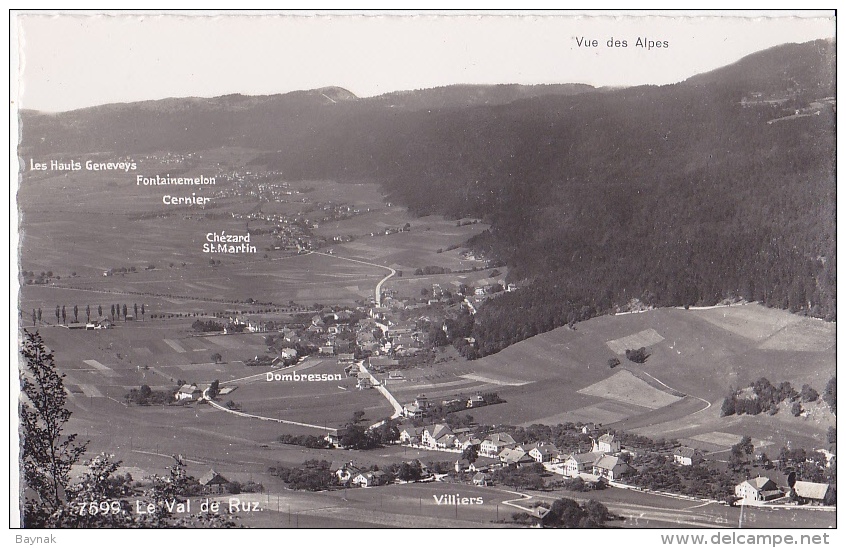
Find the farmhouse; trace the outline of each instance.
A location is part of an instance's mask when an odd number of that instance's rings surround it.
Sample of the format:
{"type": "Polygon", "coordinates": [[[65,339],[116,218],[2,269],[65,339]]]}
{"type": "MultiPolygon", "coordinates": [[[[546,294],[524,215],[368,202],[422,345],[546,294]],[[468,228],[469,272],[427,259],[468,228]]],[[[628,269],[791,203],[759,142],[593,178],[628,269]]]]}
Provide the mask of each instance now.
{"type": "Polygon", "coordinates": [[[423,427],[406,427],[400,431],[399,439],[401,443],[410,444],[421,444],[421,438],[424,428],[423,427]]]}
{"type": "Polygon", "coordinates": [[[425,427],[421,437],[422,444],[433,448],[437,448],[440,446],[447,447],[446,442],[449,437],[450,446],[454,440],[454,434],[448,425],[444,424],[438,424],[425,427]]]}
{"type": "Polygon", "coordinates": [[[203,488],[203,492],[211,494],[227,493],[231,482],[218,473],[213,469],[211,469],[199,479],[199,483],[203,488]]]}
{"type": "Polygon", "coordinates": [[[624,462],[620,458],[609,455],[602,455],[593,465],[592,469],[594,475],[606,478],[612,481],[617,480],[623,476],[629,474],[632,470],[630,466],[624,462]]]}
{"type": "Polygon", "coordinates": [[[822,504],[827,503],[826,499],[832,490],[829,484],[801,481],[796,481],[792,489],[796,499],[803,503],[818,504],[822,504]]]}
{"type": "Polygon", "coordinates": [[[384,472],[378,471],[371,472],[360,473],[352,479],[352,483],[361,487],[370,487],[382,485],[386,483],[387,478],[384,472]]]}
{"type": "Polygon", "coordinates": [[[491,477],[489,474],[482,472],[477,472],[473,477],[472,481],[474,485],[481,486],[488,486],[492,485],[491,477]]]}
{"type": "Polygon", "coordinates": [[[527,464],[531,464],[535,462],[533,458],[521,448],[505,448],[498,455],[500,460],[504,466],[514,466],[519,467],[527,464]]]}
{"type": "Polygon", "coordinates": [[[598,452],[614,454],[620,452],[620,444],[619,440],[616,440],[614,435],[610,433],[606,433],[598,438],[597,440],[593,440],[593,445],[592,452],[598,452]]]}
{"type": "Polygon", "coordinates": [[[337,355],[338,359],[338,363],[341,365],[348,365],[354,363],[354,354],[350,353],[341,353],[337,355]]]}
{"type": "Polygon", "coordinates": [[[517,445],[514,439],[508,433],[497,433],[491,435],[481,442],[480,449],[481,453],[486,456],[493,457],[497,456],[501,453],[503,449],[513,447],[517,445]]]}
{"type": "Polygon", "coordinates": [[[764,476],[759,476],[755,478],[747,480],[739,484],[735,488],[735,495],[746,501],[753,502],[770,500],[781,497],[782,493],[774,482],[770,479],[764,476]]]}
{"type": "Polygon", "coordinates": [[[591,473],[593,464],[601,458],[604,454],[599,452],[590,452],[588,453],[574,453],[564,460],[564,465],[563,470],[565,475],[569,477],[576,477],[583,473],[591,473]]]}
{"type": "Polygon", "coordinates": [[[484,398],[480,395],[476,394],[467,399],[467,407],[470,408],[484,406],[485,404],[484,398]]]}
{"type": "Polygon", "coordinates": [[[346,429],[336,429],[330,430],[324,438],[325,441],[329,443],[335,447],[341,447],[341,440],[347,433],[346,429]]]}
{"type": "Polygon", "coordinates": [[[175,398],[177,401],[181,401],[185,400],[194,401],[200,400],[202,396],[202,392],[196,384],[185,384],[179,388],[179,389],[175,394],[175,398]]]}
{"type": "Polygon", "coordinates": [[[540,444],[530,450],[528,454],[538,463],[551,462],[559,453],[558,449],[553,444],[540,444]]]}
{"type": "Polygon", "coordinates": [[[473,435],[471,434],[462,434],[456,436],[455,441],[455,448],[463,450],[470,446],[476,446],[477,452],[478,452],[481,445],[482,441],[473,435]]]}
{"type": "Polygon", "coordinates": [[[350,462],[337,464],[336,462],[332,464],[331,468],[338,479],[339,483],[346,483],[361,474],[363,467],[358,465],[353,461],[350,462]]]}
{"type": "Polygon", "coordinates": [[[404,404],[402,411],[403,416],[409,418],[422,418],[424,414],[423,410],[419,406],[412,403],[404,404]]]}
{"type": "Polygon", "coordinates": [[[703,459],[703,456],[699,450],[692,448],[683,446],[676,449],[673,454],[674,462],[681,465],[686,466],[699,465],[703,459]]]}

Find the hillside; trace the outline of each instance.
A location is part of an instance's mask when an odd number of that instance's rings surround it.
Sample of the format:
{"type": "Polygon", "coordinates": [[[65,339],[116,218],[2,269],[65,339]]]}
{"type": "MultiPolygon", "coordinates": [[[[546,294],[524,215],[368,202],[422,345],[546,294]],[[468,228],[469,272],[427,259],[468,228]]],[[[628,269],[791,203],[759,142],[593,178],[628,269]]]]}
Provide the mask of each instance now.
{"type": "Polygon", "coordinates": [[[835,324],[753,304],[697,310],[667,309],[596,318],[580,323],[575,330],[559,328],[515,344],[497,354],[471,362],[475,375],[502,382],[497,391],[508,403],[473,411],[474,419],[488,423],[523,423],[596,422],[630,429],[653,437],[714,438],[715,432],[740,436],[745,433],[772,438],[773,443],[802,439],[808,444],[822,446],[828,426],[834,425],[834,417],[826,408],[809,417],[792,417],[787,408],[774,415],[720,417],[720,404],[731,388],[742,388],[764,376],[775,385],[787,380],[797,391],[807,383],[821,393],[827,381],[836,374],[835,324]],[[624,348],[645,346],[650,356],[642,366],[625,359],[624,348]],[[615,357],[622,363],[610,369],[608,360],[615,357]]]}
{"type": "Polygon", "coordinates": [[[481,217],[493,227],[470,242],[474,247],[509,265],[509,278],[524,288],[481,307],[474,335],[484,356],[532,335],[611,311],[635,299],[655,306],[708,305],[733,296],[827,319],[836,318],[835,178],[834,42],[818,41],[777,47],[675,85],[583,92],[579,86],[525,89],[518,87],[456,87],[356,100],[337,88],[265,97],[230,96],[211,99],[181,99],[99,107],[55,115],[24,113],[21,155],[105,151],[127,154],[156,150],[189,151],[228,145],[266,151],[253,164],[278,170],[289,180],[322,179],[380,182],[392,201],[408,206],[414,213],[481,217]]]}

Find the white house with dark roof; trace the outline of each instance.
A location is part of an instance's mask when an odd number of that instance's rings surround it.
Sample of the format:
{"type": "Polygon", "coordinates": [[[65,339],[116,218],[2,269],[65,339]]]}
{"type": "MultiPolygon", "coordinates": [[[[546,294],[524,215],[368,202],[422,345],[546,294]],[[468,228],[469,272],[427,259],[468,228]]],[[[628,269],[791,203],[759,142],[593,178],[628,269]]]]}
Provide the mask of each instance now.
{"type": "Polygon", "coordinates": [[[600,452],[614,454],[619,453],[621,448],[620,441],[616,439],[614,435],[610,433],[606,433],[598,438],[599,439],[593,441],[593,445],[592,452],[600,452]]]}
{"type": "Polygon", "coordinates": [[[499,455],[503,449],[515,447],[517,444],[513,437],[506,433],[495,433],[497,434],[492,434],[483,440],[480,446],[480,450],[483,455],[491,457],[494,457],[499,455]]]}
{"type": "Polygon", "coordinates": [[[583,473],[591,473],[594,463],[605,454],[599,452],[591,452],[587,453],[574,453],[564,460],[563,467],[564,475],[570,477],[576,477],[583,473]]]}
{"type": "Polygon", "coordinates": [[[361,487],[372,487],[386,484],[387,477],[385,473],[381,471],[372,471],[370,472],[366,472],[360,473],[352,479],[352,483],[361,487]]]}
{"type": "Polygon", "coordinates": [[[437,424],[425,427],[421,438],[422,444],[434,448],[439,448],[439,442],[442,446],[445,440],[442,439],[448,436],[453,438],[450,442],[450,446],[454,440],[453,432],[447,424],[437,424]]]}
{"type": "Polygon", "coordinates": [[[179,388],[175,394],[175,399],[178,401],[188,400],[189,401],[196,401],[202,398],[202,390],[200,390],[196,384],[184,384],[179,388]]]}
{"type": "Polygon", "coordinates": [[[607,454],[602,456],[593,464],[592,469],[594,475],[606,478],[611,481],[615,481],[632,472],[632,468],[618,457],[612,456],[607,454]]]}
{"type": "Polygon", "coordinates": [[[539,444],[531,449],[528,454],[538,463],[551,462],[559,453],[558,449],[553,444],[539,444]]]}
{"type": "Polygon", "coordinates": [[[781,497],[783,494],[774,481],[764,476],[759,476],[753,479],[748,479],[735,486],[735,495],[747,502],[758,502],[770,500],[781,497]]]}
{"type": "Polygon", "coordinates": [[[688,466],[697,465],[701,463],[704,457],[700,451],[693,448],[683,446],[676,449],[673,454],[674,462],[684,466],[688,466]]]}

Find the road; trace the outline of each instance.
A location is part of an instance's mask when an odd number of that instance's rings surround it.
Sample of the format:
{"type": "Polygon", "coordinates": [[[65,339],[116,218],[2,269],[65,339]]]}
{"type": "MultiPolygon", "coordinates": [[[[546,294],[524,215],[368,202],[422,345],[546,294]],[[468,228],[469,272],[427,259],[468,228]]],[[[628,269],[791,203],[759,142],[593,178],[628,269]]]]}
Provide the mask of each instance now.
{"type": "Polygon", "coordinates": [[[390,273],[378,282],[375,289],[375,301],[376,307],[381,307],[381,288],[385,281],[386,281],[396,274],[396,270],[386,266],[355,259],[352,259],[336,255],[313,251],[312,253],[328,257],[357,263],[385,269],[390,271],[390,273]]]}

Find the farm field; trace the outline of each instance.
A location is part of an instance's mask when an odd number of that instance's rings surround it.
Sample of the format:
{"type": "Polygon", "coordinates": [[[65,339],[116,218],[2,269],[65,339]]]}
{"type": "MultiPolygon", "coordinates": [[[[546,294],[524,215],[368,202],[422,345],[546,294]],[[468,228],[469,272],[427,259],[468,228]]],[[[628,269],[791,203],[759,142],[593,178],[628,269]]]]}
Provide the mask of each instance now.
{"type": "Polygon", "coordinates": [[[727,449],[730,445],[706,443],[709,435],[721,432],[734,436],[748,433],[765,445],[772,444],[776,450],[789,441],[820,447],[825,445],[825,432],[835,419],[824,407],[807,417],[792,417],[787,409],[774,416],[719,417],[720,404],[731,387],[742,387],[764,375],[774,383],[789,381],[797,389],[807,382],[819,392],[835,372],[834,325],[751,304],[708,310],[663,309],[634,314],[601,317],[577,324],[576,329],[560,328],[511,346],[500,353],[465,364],[477,376],[499,381],[498,392],[508,403],[472,410],[473,417],[479,422],[519,424],[573,422],[598,422],[653,437],[671,437],[690,441],[710,451],[727,449]],[[617,369],[608,368],[607,360],[618,355],[621,340],[645,344],[650,356],[642,366],[624,359],[617,369]],[[788,333],[792,339],[788,349],[777,349],[769,342],[788,333]],[[748,323],[750,332],[746,334],[741,328],[748,323]]]}

